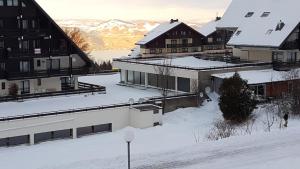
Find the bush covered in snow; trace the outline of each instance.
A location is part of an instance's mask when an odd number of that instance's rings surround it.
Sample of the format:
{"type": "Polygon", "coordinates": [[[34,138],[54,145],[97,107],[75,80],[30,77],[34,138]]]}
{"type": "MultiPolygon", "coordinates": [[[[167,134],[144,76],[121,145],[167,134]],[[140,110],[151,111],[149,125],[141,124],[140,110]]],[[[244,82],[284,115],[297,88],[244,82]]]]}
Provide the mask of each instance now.
{"type": "Polygon", "coordinates": [[[256,106],[256,101],[252,98],[252,94],[248,86],[247,81],[243,80],[238,73],[234,73],[233,77],[224,79],[223,83],[220,88],[221,95],[219,105],[225,119],[235,123],[240,123],[245,121],[251,117],[251,115],[256,106]]]}

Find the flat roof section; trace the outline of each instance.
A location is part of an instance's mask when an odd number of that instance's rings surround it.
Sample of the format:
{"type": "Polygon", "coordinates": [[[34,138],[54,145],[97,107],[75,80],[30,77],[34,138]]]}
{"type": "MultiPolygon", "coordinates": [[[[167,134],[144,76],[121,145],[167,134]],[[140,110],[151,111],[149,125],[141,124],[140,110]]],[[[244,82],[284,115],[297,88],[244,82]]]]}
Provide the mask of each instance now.
{"type": "MultiPolygon", "coordinates": [[[[248,84],[252,85],[257,84],[262,84],[267,83],[285,81],[289,79],[287,78],[290,72],[282,71],[276,71],[272,69],[266,69],[264,70],[242,71],[237,72],[240,74],[241,78],[248,81],[248,84]]],[[[216,77],[222,79],[229,78],[233,76],[235,72],[231,72],[227,73],[213,74],[212,77],[216,77]]],[[[300,79],[300,69],[296,69],[295,72],[297,72],[299,75],[297,79],[300,79]]]]}

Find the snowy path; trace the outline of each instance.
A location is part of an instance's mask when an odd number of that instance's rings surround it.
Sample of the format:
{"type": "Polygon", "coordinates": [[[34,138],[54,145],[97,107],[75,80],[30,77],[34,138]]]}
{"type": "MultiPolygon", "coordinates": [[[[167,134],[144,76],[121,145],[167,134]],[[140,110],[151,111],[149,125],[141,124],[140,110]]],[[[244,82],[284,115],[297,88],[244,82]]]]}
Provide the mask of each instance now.
{"type": "MultiPolygon", "coordinates": [[[[145,155],[141,156],[135,156],[132,161],[134,169],[176,169],[174,168],[183,169],[228,169],[226,168],[235,169],[268,169],[266,168],[279,169],[285,168],[292,169],[298,169],[300,165],[299,157],[300,155],[300,132],[297,128],[293,130],[277,132],[269,134],[270,133],[265,133],[255,136],[234,137],[229,139],[216,142],[209,142],[166,153],[145,155]]],[[[106,167],[109,169],[126,168],[126,164],[121,163],[119,164],[115,164],[111,167],[106,167]]],[[[105,163],[99,166],[104,166],[109,165],[105,163]]],[[[120,161],[127,161],[124,158],[120,161]]]]}

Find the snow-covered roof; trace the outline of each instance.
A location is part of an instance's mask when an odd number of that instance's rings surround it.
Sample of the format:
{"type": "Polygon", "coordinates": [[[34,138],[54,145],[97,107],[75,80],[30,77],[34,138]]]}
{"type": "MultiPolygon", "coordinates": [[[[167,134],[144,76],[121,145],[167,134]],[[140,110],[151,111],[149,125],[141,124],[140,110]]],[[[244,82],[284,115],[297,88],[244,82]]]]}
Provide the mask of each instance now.
{"type": "Polygon", "coordinates": [[[136,43],[138,45],[142,45],[146,44],[151,41],[165,33],[170,30],[181,24],[183,22],[167,22],[163,23],[158,26],[151,31],[146,35],[145,36],[144,38],[136,43]]]}
{"type": "Polygon", "coordinates": [[[218,21],[214,20],[212,21],[211,21],[206,24],[197,30],[198,32],[207,37],[208,36],[215,32],[216,30],[217,22],[218,24],[219,20],[218,21]]]}
{"type": "Polygon", "coordinates": [[[162,59],[150,59],[142,61],[140,62],[155,64],[161,65],[165,63],[171,64],[173,66],[191,68],[195,68],[199,69],[223,67],[230,66],[234,66],[234,64],[218,61],[213,61],[201,59],[191,56],[187,56],[185,57],[181,57],[166,59],[168,60],[162,59]]]}
{"type": "Polygon", "coordinates": [[[292,32],[296,27],[299,23],[300,19],[300,13],[295,11],[299,11],[300,7],[300,0],[233,0],[232,3],[217,26],[218,28],[223,27],[227,28],[230,27],[234,27],[238,28],[236,32],[232,37],[227,45],[246,46],[271,47],[278,48],[292,32]],[[284,27],[280,30],[276,30],[276,28],[280,22],[284,23],[284,27]],[[262,17],[265,12],[266,16],[262,17]],[[248,17],[245,16],[249,13],[248,17]]]}
{"type": "MultiPolygon", "coordinates": [[[[249,85],[260,84],[275,82],[286,81],[289,74],[289,72],[283,71],[276,71],[272,69],[266,69],[264,70],[260,70],[242,71],[237,72],[240,74],[241,78],[247,80],[249,85]]],[[[223,79],[232,77],[233,76],[235,72],[231,72],[227,73],[213,74],[212,77],[215,77],[223,79]]],[[[296,71],[295,72],[299,71],[298,72],[300,78],[300,69],[296,71]]]]}
{"type": "Polygon", "coordinates": [[[133,50],[132,48],[132,52],[128,55],[130,58],[137,58],[141,56],[140,47],[138,44],[133,50]]]}

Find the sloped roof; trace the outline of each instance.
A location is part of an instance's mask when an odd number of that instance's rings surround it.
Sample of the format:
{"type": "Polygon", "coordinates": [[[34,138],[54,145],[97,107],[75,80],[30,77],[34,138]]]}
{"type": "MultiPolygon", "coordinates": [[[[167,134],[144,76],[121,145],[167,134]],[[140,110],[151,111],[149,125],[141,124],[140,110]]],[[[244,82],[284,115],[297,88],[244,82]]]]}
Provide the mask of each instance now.
{"type": "Polygon", "coordinates": [[[230,28],[236,27],[238,28],[236,32],[232,37],[228,43],[228,45],[245,46],[269,47],[278,48],[288,37],[297,26],[300,20],[300,13],[298,12],[300,8],[300,0],[233,0],[230,6],[221,21],[216,27],[221,27],[230,28]],[[282,30],[276,31],[276,27],[281,20],[285,24],[282,30]],[[255,12],[251,17],[245,17],[248,12],[255,12]],[[265,17],[261,17],[264,12],[270,12],[269,16],[265,17]],[[237,33],[238,31],[240,31],[238,36],[237,33]]]}
{"type": "Polygon", "coordinates": [[[198,32],[205,36],[209,36],[210,35],[216,31],[216,28],[217,24],[219,21],[214,20],[212,21],[211,21],[206,24],[197,30],[198,32]]]}
{"type": "Polygon", "coordinates": [[[183,23],[184,22],[172,22],[174,23],[168,22],[164,22],[166,23],[163,23],[158,26],[151,31],[146,35],[145,36],[144,38],[136,43],[138,45],[144,45],[148,43],[158,37],[172,29],[179,25],[183,23]]]}

